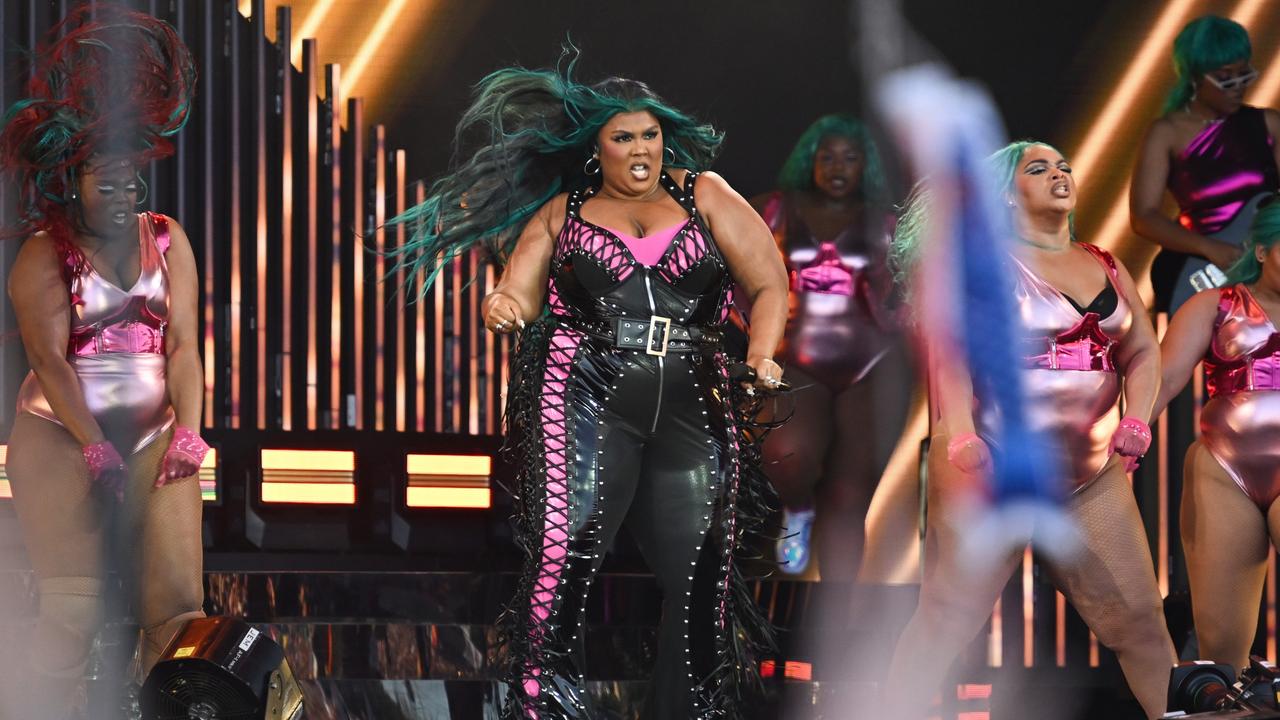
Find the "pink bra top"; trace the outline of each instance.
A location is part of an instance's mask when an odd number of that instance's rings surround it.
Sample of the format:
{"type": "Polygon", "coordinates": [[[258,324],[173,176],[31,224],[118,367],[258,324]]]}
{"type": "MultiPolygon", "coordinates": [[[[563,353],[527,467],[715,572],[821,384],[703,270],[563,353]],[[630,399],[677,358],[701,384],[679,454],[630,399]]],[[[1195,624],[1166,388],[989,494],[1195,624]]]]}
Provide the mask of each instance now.
{"type": "Polygon", "coordinates": [[[643,266],[656,266],[674,239],[689,223],[687,219],[675,225],[649,234],[643,237],[637,237],[609,227],[603,228],[615,235],[627,248],[633,258],[643,266]]]}
{"type": "Polygon", "coordinates": [[[1280,334],[1262,307],[1244,284],[1220,288],[1218,313],[1209,350],[1204,358],[1207,388],[1211,397],[1252,390],[1280,390],[1280,334]]]}
{"type": "Polygon", "coordinates": [[[1077,243],[1103,264],[1109,280],[1117,289],[1118,301],[1115,310],[1105,318],[1094,312],[1081,313],[1059,290],[1037,275],[1014,257],[1014,263],[1018,271],[1016,303],[1026,341],[1025,359],[1029,367],[1041,369],[1115,372],[1114,354],[1116,345],[1128,332],[1132,323],[1132,312],[1118,286],[1118,271],[1114,258],[1105,250],[1086,243],[1077,243]]]}
{"type": "Polygon", "coordinates": [[[164,255],[170,244],[168,218],[159,214],[145,212],[138,215],[140,258],[140,273],[135,283],[127,291],[106,280],[86,261],[70,283],[73,316],[67,354],[80,357],[109,353],[140,353],[165,354],[164,337],[169,308],[167,267],[164,255]]]}

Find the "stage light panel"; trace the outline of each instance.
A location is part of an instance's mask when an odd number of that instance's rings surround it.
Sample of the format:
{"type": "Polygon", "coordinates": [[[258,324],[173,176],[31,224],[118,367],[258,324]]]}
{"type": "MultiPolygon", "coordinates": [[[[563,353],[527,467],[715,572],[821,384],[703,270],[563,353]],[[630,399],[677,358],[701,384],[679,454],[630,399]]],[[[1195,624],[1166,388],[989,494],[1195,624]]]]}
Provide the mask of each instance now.
{"type": "Polygon", "coordinates": [[[354,482],[355,460],[353,451],[335,450],[262,449],[261,454],[261,483],[260,498],[263,503],[281,503],[351,505],[355,504],[355,486],[354,482]]]}
{"type": "Polygon", "coordinates": [[[208,502],[216,502],[218,498],[217,473],[218,463],[218,450],[211,447],[202,463],[197,475],[203,501],[208,502]]]}
{"type": "Polygon", "coordinates": [[[487,455],[458,455],[410,454],[406,457],[407,486],[406,491],[406,506],[412,508],[488,508],[491,504],[490,478],[492,470],[492,458],[487,455]]]}

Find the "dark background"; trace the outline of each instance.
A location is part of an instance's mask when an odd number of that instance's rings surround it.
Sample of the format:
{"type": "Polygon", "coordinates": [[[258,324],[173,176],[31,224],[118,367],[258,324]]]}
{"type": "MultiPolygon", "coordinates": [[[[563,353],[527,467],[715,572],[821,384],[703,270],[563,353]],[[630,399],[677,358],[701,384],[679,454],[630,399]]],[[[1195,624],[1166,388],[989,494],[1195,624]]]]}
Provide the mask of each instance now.
{"type": "MultiPolygon", "coordinates": [[[[716,169],[746,196],[770,189],[778,168],[802,129],[823,113],[861,110],[864,79],[852,60],[857,26],[848,0],[808,0],[781,2],[718,0],[599,3],[576,0],[550,0],[529,5],[498,1],[477,7],[467,0],[441,0],[437,22],[456,24],[464,35],[442,58],[437,48],[424,49],[420,63],[405,69],[402,90],[382,107],[392,143],[407,150],[412,175],[433,177],[446,168],[452,128],[466,104],[470,87],[488,72],[509,65],[544,67],[554,64],[566,36],[581,48],[580,78],[588,82],[617,74],[643,80],[676,106],[722,128],[728,136],[716,169]]],[[[1159,0],[1078,0],[1066,3],[1019,2],[1014,0],[907,0],[907,19],[938,55],[964,75],[978,79],[992,90],[1013,137],[1036,136],[1069,150],[1123,68],[1163,2],[1159,0]]],[[[1152,79],[1160,93],[1168,78],[1152,79]]]]}

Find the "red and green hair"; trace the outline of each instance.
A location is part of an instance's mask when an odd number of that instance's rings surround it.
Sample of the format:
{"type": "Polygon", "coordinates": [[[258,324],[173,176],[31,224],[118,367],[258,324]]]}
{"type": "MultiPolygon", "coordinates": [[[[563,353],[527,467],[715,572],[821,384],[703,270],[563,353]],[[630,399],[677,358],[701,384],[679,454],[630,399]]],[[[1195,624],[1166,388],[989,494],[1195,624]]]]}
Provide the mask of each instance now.
{"type": "Polygon", "coordinates": [[[149,15],[113,5],[96,4],[78,7],[48,33],[49,40],[34,53],[26,97],[8,108],[0,134],[0,167],[9,183],[21,191],[17,221],[2,231],[5,237],[25,237],[40,231],[50,234],[61,249],[70,250],[71,235],[88,231],[75,191],[87,162],[94,157],[127,160],[136,166],[172,154],[170,138],[181,129],[189,116],[196,77],[192,56],[171,25],[149,15]]]}

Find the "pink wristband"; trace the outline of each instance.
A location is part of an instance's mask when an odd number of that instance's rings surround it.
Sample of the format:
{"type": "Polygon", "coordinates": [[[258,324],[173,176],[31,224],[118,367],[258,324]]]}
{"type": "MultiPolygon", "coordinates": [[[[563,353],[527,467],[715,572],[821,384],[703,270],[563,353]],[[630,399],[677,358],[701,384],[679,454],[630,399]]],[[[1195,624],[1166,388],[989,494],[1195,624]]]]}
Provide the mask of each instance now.
{"type": "Polygon", "coordinates": [[[82,447],[82,454],[89,468],[91,478],[95,482],[99,480],[104,473],[110,470],[124,470],[125,466],[122,458],[111,442],[106,440],[82,447]]]}
{"type": "Polygon", "coordinates": [[[975,432],[968,432],[952,437],[947,444],[947,456],[949,461],[955,463],[958,455],[966,446],[975,443],[983,443],[982,439],[975,432]]]}
{"type": "Polygon", "coordinates": [[[193,459],[197,466],[202,463],[210,448],[200,436],[198,432],[189,428],[180,426],[175,428],[169,451],[175,451],[187,455],[193,459]]]}
{"type": "Polygon", "coordinates": [[[1152,432],[1148,424],[1136,418],[1130,417],[1121,419],[1116,432],[1125,431],[1141,441],[1141,451],[1135,455],[1139,458],[1146,453],[1152,442],[1152,432]]]}

